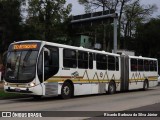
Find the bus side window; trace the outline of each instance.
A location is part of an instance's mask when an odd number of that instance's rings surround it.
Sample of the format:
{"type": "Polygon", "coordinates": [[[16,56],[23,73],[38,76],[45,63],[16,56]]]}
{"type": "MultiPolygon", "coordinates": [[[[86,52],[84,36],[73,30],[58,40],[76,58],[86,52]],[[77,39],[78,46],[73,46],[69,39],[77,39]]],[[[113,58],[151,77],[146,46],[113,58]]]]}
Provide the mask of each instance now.
{"type": "Polygon", "coordinates": [[[116,57],[116,71],[119,71],[119,59],[120,58],[116,57]]]}
{"type": "Polygon", "coordinates": [[[157,61],[153,61],[154,63],[153,62],[154,66],[154,71],[157,71],[157,61]]]}
{"type": "Polygon", "coordinates": [[[96,57],[97,69],[104,70],[108,69],[107,68],[107,56],[105,55],[100,54],[96,54],[96,57]]]}
{"type": "Polygon", "coordinates": [[[93,60],[96,61],[96,53],[93,53],[93,60]]]}
{"type": "Polygon", "coordinates": [[[154,71],[154,63],[151,59],[149,62],[149,67],[150,65],[149,69],[150,67],[150,71],[154,71]]]}
{"type": "Polygon", "coordinates": [[[138,59],[138,71],[144,71],[144,67],[143,60],[142,59],[138,59]]]}
{"type": "Polygon", "coordinates": [[[131,71],[137,71],[137,59],[131,59],[131,71]]]}
{"type": "Polygon", "coordinates": [[[49,63],[51,68],[50,68],[52,72],[52,75],[55,75],[59,70],[59,52],[58,48],[54,47],[50,48],[50,50],[51,54],[50,52],[50,59],[49,57],[50,61],[49,63]]]}
{"type": "Polygon", "coordinates": [[[93,69],[93,54],[91,53],[89,53],[89,69],[93,69]]]}
{"type": "Polygon", "coordinates": [[[149,61],[148,60],[144,60],[144,69],[145,71],[149,71],[149,61]]]}
{"type": "Polygon", "coordinates": [[[72,68],[76,68],[77,66],[77,55],[76,50],[66,49],[64,49],[63,52],[63,66],[65,67],[72,68]]]}
{"type": "Polygon", "coordinates": [[[87,52],[79,51],[78,52],[78,68],[87,69],[88,69],[88,53],[87,52]]]}
{"type": "Polygon", "coordinates": [[[108,70],[115,70],[116,67],[115,62],[116,64],[115,57],[113,56],[108,56],[108,70]]]}

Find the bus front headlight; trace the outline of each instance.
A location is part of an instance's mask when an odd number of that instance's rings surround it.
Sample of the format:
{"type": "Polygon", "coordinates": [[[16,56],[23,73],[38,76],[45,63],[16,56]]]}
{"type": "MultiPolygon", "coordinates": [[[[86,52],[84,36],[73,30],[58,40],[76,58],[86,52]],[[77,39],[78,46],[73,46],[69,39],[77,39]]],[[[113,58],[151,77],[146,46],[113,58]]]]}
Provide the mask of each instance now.
{"type": "Polygon", "coordinates": [[[34,87],[35,85],[35,83],[31,82],[29,85],[30,87],[34,87]]]}
{"type": "Polygon", "coordinates": [[[8,83],[6,82],[3,84],[6,86],[8,86],[8,83]]]}

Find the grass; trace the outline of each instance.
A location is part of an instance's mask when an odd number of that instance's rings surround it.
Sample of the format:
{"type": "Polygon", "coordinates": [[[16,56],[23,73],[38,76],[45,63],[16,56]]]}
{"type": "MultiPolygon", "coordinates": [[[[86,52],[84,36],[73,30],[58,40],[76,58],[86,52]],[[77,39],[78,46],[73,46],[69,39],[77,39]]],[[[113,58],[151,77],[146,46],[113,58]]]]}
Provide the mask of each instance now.
{"type": "Polygon", "coordinates": [[[3,83],[4,82],[0,81],[0,99],[10,99],[17,98],[26,97],[27,95],[15,93],[9,93],[4,91],[2,85],[3,87],[3,83]]]}
{"type": "Polygon", "coordinates": [[[0,89],[0,99],[2,99],[11,98],[9,99],[13,98],[24,97],[26,95],[12,93],[8,93],[6,92],[2,89],[0,89]]]}

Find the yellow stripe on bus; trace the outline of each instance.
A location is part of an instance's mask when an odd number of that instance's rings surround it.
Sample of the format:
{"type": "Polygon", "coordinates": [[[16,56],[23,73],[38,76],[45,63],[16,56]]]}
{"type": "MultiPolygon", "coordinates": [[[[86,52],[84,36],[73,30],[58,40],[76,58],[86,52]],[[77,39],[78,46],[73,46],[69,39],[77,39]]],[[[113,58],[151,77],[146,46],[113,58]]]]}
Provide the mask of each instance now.
{"type": "MultiPolygon", "coordinates": [[[[82,79],[78,80],[80,79],[74,79],[70,81],[77,82],[86,82],[91,83],[96,82],[107,83],[111,80],[94,80],[82,79]]],[[[52,79],[51,78],[46,81],[48,82],[64,82],[65,80],[60,79],[62,80],[52,79]]],[[[120,82],[120,80],[115,80],[115,82],[120,82]]]]}
{"type": "MultiPolygon", "coordinates": [[[[97,80],[89,79],[91,80],[85,79],[73,79],[75,78],[72,79],[70,80],[74,82],[72,83],[78,83],[76,82],[81,83],[108,83],[111,81],[109,80],[97,80]]],[[[67,79],[53,78],[48,79],[46,82],[63,82],[67,80],[67,79]]],[[[144,78],[140,79],[129,79],[129,82],[140,82],[141,81],[142,82],[146,79],[144,78]]],[[[147,79],[150,81],[157,81],[157,79],[151,78],[147,79]]],[[[121,80],[113,80],[117,83],[121,82],[121,80]]]]}

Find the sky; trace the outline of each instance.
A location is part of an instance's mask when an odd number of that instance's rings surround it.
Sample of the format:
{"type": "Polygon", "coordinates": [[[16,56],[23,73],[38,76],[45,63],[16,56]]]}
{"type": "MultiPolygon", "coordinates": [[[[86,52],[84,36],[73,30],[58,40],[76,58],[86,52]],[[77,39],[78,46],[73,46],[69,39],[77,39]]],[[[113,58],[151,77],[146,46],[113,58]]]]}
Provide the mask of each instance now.
{"type": "MultiPolygon", "coordinates": [[[[72,10],[71,14],[73,15],[84,14],[84,7],[77,2],[79,0],[65,0],[68,2],[66,3],[71,3],[72,5],[72,10]]],[[[145,5],[152,4],[150,5],[155,4],[156,4],[158,8],[158,9],[153,15],[153,17],[155,17],[159,15],[160,15],[160,0],[140,0],[141,2],[141,4],[145,5]]]]}

